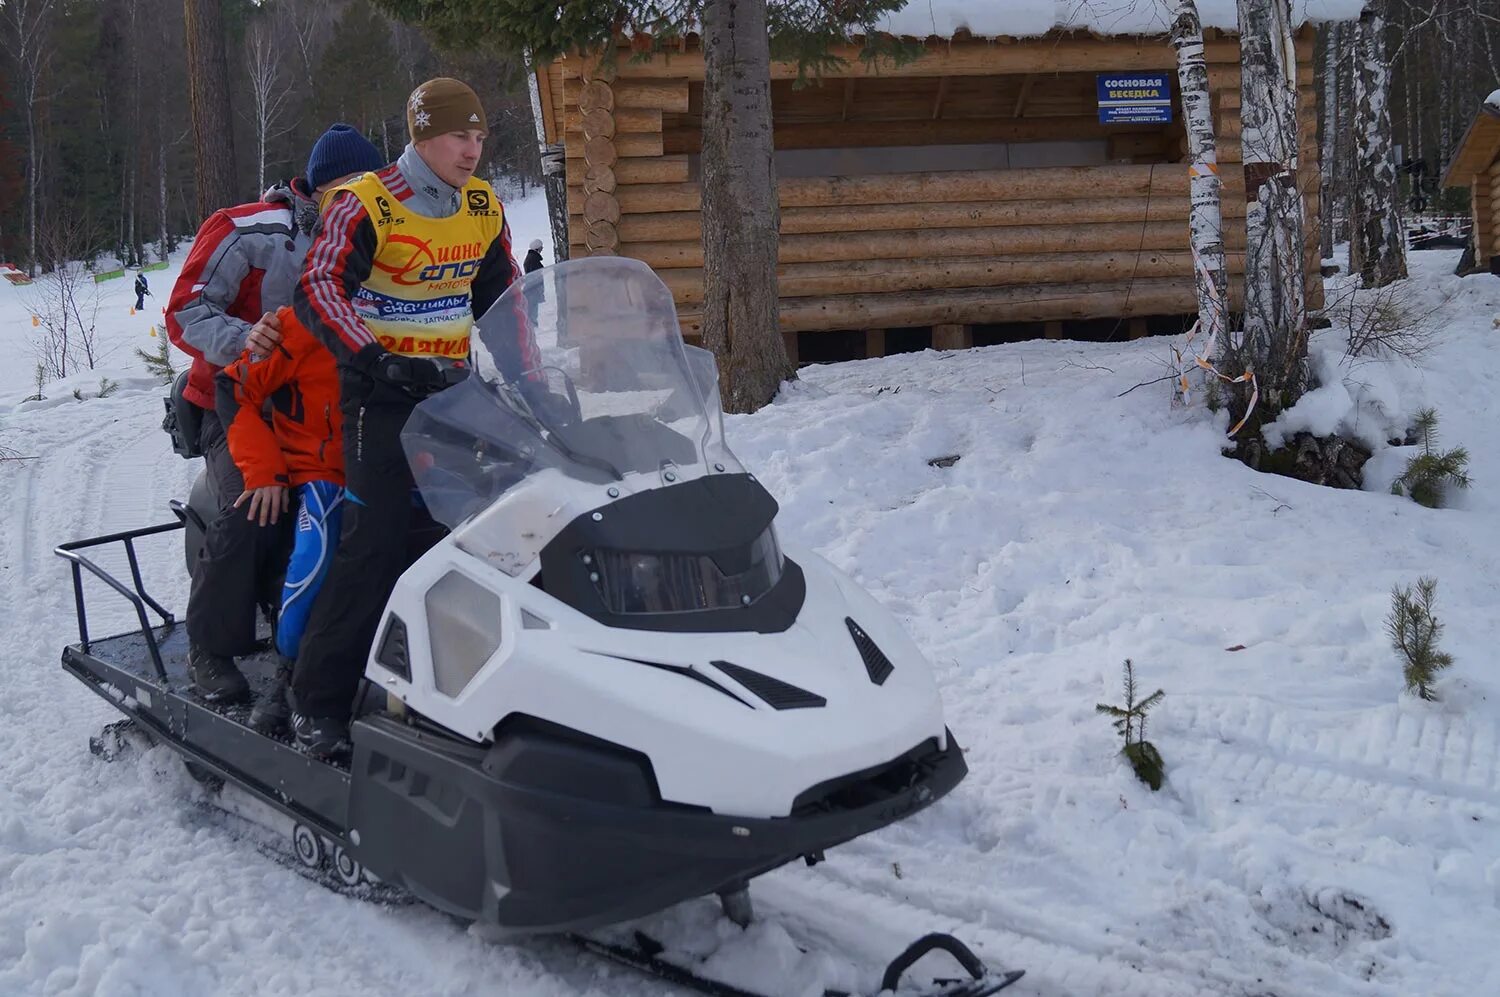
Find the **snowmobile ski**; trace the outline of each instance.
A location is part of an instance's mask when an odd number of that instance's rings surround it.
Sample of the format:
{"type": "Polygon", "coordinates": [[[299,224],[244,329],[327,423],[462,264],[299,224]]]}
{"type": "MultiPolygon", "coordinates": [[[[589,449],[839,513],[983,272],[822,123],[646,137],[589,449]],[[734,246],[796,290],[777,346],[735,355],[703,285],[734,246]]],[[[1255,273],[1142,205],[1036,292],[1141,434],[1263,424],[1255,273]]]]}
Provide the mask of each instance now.
{"type": "MultiPolygon", "coordinates": [[[[939,979],[923,991],[901,990],[908,997],[987,997],[1008,987],[1024,976],[1024,970],[992,971],[966,946],[952,935],[933,933],[918,940],[892,961],[885,971],[878,993],[897,992],[906,971],[927,953],[942,951],[954,957],[969,975],[967,979],[939,979]]],[[[766,992],[753,990],[703,976],[686,967],[664,957],[665,947],[645,933],[637,931],[632,946],[576,933],[568,937],[586,951],[660,980],[712,997],[778,997],[766,992]]],[[[822,997],[877,997],[873,995],[857,995],[841,990],[827,989],[822,997]]]]}

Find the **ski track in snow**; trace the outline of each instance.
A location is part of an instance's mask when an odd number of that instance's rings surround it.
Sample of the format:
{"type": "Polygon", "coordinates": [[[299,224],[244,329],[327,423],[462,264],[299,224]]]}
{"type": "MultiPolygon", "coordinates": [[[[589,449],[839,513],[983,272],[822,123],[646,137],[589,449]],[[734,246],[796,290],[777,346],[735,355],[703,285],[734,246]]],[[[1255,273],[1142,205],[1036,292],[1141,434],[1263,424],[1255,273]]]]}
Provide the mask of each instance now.
{"type": "MultiPolygon", "coordinates": [[[[1363,367],[1358,375],[1398,418],[1428,397],[1439,403],[1447,445],[1469,446],[1476,488],[1436,512],[1384,495],[1379,468],[1399,469],[1399,452],[1377,453],[1367,493],[1339,493],[1251,473],[1215,456],[1216,433],[1200,411],[1171,412],[1160,393],[1119,391],[1157,375],[1166,340],[1116,344],[1025,343],[962,354],[922,354],[812,369],[770,409],[727,420],[731,445],[782,502],[784,529],[849,571],[903,619],[932,659],[972,774],[948,800],[902,824],[833,850],[819,867],[789,866],[758,881],[753,892],[764,921],[743,936],[718,924],[708,900],[651,919],[700,943],[726,973],[751,967],[770,991],[803,997],[829,983],[870,985],[879,963],[928,930],[954,931],[994,966],[1028,970],[1014,995],[1301,997],[1500,993],[1492,940],[1500,929],[1500,683],[1492,671],[1500,561],[1500,458],[1491,411],[1500,381],[1491,317],[1500,307],[1500,281],[1445,278],[1453,253],[1414,256],[1424,294],[1444,309],[1449,338],[1422,372],[1363,367]],[[1382,627],[1392,584],[1436,573],[1446,645],[1457,657],[1435,705],[1404,697],[1382,627]],[[1159,794],[1134,781],[1094,703],[1119,701],[1118,664],[1133,656],[1144,688],[1168,691],[1149,728],[1169,773],[1159,794]],[[801,958],[782,930],[842,951],[848,960],[801,958]],[[944,471],[925,462],[948,453],[963,457],[944,471]]],[[[0,371],[0,442],[33,460],[0,464],[0,596],[6,607],[0,657],[0,995],[395,994],[641,995],[677,992],[548,940],[495,944],[419,904],[388,907],[334,894],[262,854],[268,838],[206,807],[201,790],[163,748],[107,765],[87,753],[87,736],[117,715],[56,665],[63,643],[76,639],[71,583],[52,549],[60,541],[168,520],[167,499],[185,495],[197,466],[174,456],[161,429],[160,389],[129,382],[112,398],[73,400],[97,375],[47,389],[48,402],[17,406],[26,378],[0,371]]],[[[178,533],[140,545],[147,588],[179,613],[187,597],[178,533]]],[[[91,629],[100,635],[134,625],[129,607],[101,585],[90,584],[91,629]]],[[[0,286],[0,335],[29,327],[15,291],[0,286]]],[[[116,354],[149,342],[140,323],[119,321],[116,354]]],[[[119,314],[129,281],[100,291],[119,314]]],[[[171,272],[151,275],[163,297],[171,272]]]]}

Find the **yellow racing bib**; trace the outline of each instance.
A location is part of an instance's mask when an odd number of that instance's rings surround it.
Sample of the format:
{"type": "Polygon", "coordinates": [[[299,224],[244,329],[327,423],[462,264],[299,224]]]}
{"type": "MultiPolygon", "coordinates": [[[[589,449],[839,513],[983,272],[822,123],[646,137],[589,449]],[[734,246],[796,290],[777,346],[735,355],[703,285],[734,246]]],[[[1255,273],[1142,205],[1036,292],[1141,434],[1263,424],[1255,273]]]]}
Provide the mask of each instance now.
{"type": "Polygon", "coordinates": [[[370,275],[357,290],[351,304],[385,350],[402,355],[465,359],[469,352],[469,335],[473,322],[470,288],[485,253],[504,227],[503,211],[489,183],[472,177],[460,193],[460,211],[446,218],[429,218],[406,209],[373,172],[343,186],[359,197],[376,231],[377,243],[370,275]]]}

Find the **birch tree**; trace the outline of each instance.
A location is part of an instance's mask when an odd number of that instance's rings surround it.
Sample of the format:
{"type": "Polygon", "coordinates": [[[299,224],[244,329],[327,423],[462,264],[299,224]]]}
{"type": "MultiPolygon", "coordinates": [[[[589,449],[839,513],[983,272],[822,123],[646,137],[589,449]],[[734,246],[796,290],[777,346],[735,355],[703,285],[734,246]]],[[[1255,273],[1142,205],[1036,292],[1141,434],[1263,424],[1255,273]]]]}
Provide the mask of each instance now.
{"type": "Polygon", "coordinates": [[[1390,68],[1386,59],[1384,20],[1378,8],[1366,9],[1358,23],[1354,49],[1355,137],[1350,267],[1367,287],[1381,287],[1407,276],[1404,233],[1400,217],[1399,194],[1389,106],[1390,68]]]}
{"type": "MultiPolygon", "coordinates": [[[[1178,82],[1189,149],[1190,201],[1190,233],[1199,321],[1186,348],[1207,363],[1212,363],[1225,335],[1228,283],[1224,249],[1221,207],[1221,184],[1201,23],[1195,0],[1179,0],[1173,25],[1172,42],[1178,54],[1178,82]],[[1194,348],[1192,339],[1202,336],[1202,345],[1194,348]]],[[[1188,364],[1179,356],[1179,389],[1182,401],[1188,401],[1188,364]]]]}
{"type": "Polygon", "coordinates": [[[1305,308],[1304,203],[1297,181],[1298,151],[1296,58],[1289,0],[1237,0],[1242,66],[1242,153],[1247,203],[1246,227],[1245,326],[1242,340],[1231,343],[1225,359],[1230,369],[1252,371],[1255,380],[1235,385],[1230,410],[1238,417],[1249,411],[1258,392],[1266,419],[1294,404],[1305,388],[1307,329],[1305,308]]]}
{"type": "Polygon", "coordinates": [[[1333,256],[1336,197],[1335,175],[1337,160],[1337,140],[1340,126],[1341,66],[1343,27],[1340,22],[1331,22],[1324,30],[1324,50],[1322,91],[1323,129],[1320,150],[1320,258],[1327,259],[1333,256]]]}
{"type": "Polygon", "coordinates": [[[267,148],[270,143],[291,129],[283,125],[290,88],[282,82],[281,48],[274,35],[274,28],[266,19],[260,18],[254,21],[246,35],[246,69],[249,76],[251,104],[251,119],[255,130],[257,150],[257,193],[266,191],[267,148]]]}

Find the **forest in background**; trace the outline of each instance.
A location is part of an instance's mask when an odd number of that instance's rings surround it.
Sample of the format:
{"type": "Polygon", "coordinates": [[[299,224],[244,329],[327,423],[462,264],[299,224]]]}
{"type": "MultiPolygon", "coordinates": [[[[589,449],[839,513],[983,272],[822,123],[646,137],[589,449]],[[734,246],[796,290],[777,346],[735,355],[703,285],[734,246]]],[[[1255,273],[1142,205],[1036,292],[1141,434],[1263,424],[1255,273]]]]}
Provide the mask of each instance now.
{"type": "MultiPolygon", "coordinates": [[[[188,0],[0,0],[0,259],[21,265],[111,252],[129,265],[163,257],[180,237],[198,228],[184,13],[188,0]]],[[[522,57],[514,52],[440,50],[420,30],[390,16],[366,0],[222,0],[237,189],[243,201],[302,170],[309,146],[327,125],[340,119],[359,127],[390,157],[398,154],[405,140],[403,100],[415,84],[433,75],[454,75],[472,84],[485,103],[493,137],[486,145],[488,173],[527,185],[540,182],[541,167],[522,57]]],[[[1484,96],[1500,86],[1500,0],[1376,0],[1385,13],[1393,71],[1392,114],[1407,211],[1462,210],[1461,192],[1439,197],[1437,181],[1484,96]]],[[[1353,26],[1324,27],[1323,47],[1337,58],[1319,58],[1320,93],[1338,92],[1347,108],[1353,26]],[[1336,92],[1321,86],[1330,66],[1340,66],[1341,86],[1336,92]]],[[[1335,205],[1342,201],[1353,143],[1346,112],[1329,166],[1335,205]]]]}
{"type": "MultiPolygon", "coordinates": [[[[189,101],[184,0],[0,0],[0,259],[21,266],[114,253],[129,266],[164,257],[181,237],[197,230],[193,135],[189,101]],[[33,252],[29,176],[35,176],[35,248],[33,252]]],[[[393,159],[406,143],[404,100],[417,82],[447,74],[468,81],[485,103],[492,139],[485,144],[485,173],[527,185],[541,181],[540,159],[523,60],[504,52],[456,52],[437,49],[420,31],[382,13],[366,0],[222,0],[235,164],[235,187],[241,201],[253,200],[267,185],[303,172],[310,146],[329,124],[341,120],[356,126],[393,159]]]]}

